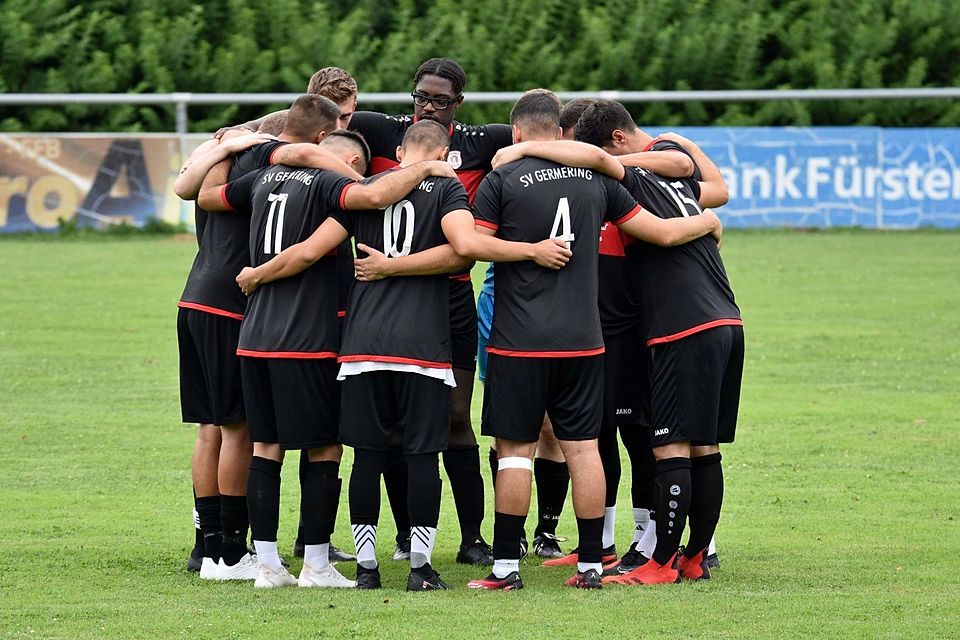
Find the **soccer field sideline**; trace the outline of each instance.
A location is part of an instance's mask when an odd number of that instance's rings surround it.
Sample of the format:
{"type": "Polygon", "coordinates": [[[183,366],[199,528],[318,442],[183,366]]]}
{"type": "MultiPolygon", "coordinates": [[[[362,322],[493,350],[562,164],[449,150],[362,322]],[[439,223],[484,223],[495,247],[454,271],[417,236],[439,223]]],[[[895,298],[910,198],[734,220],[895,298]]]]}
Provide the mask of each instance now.
{"type": "MultiPolygon", "coordinates": [[[[402,594],[405,567],[385,559],[383,593],[256,593],[247,585],[204,585],[181,569],[191,542],[189,456],[194,430],[179,423],[176,376],[175,304],[196,246],[192,239],[89,240],[2,239],[0,262],[6,276],[0,300],[0,384],[4,388],[1,468],[10,481],[0,488],[0,580],[2,637],[243,637],[256,635],[341,637],[426,636],[585,637],[605,628],[694,637],[951,637],[960,623],[960,578],[957,567],[960,490],[952,475],[958,467],[956,402],[960,365],[960,337],[956,332],[960,235],[953,233],[799,233],[729,231],[722,251],[746,323],[747,359],[738,442],[726,451],[728,494],[718,537],[723,565],[711,583],[652,589],[606,589],[595,595],[560,588],[565,572],[523,565],[528,589],[516,594],[475,594],[463,586],[480,572],[454,564],[456,520],[446,485],[436,566],[456,590],[446,594],[402,594]]],[[[292,546],[297,498],[295,471],[285,471],[280,549],[292,546]]],[[[625,544],[631,524],[625,472],[621,489],[618,544],[625,544]]],[[[345,493],[334,543],[349,548],[345,493]]],[[[384,522],[380,558],[387,556],[393,523],[384,522]]],[[[575,532],[569,505],[559,532],[575,532]]],[[[475,396],[474,417],[479,418],[479,391],[475,396]]],[[[491,508],[483,532],[493,526],[491,508]]]]}

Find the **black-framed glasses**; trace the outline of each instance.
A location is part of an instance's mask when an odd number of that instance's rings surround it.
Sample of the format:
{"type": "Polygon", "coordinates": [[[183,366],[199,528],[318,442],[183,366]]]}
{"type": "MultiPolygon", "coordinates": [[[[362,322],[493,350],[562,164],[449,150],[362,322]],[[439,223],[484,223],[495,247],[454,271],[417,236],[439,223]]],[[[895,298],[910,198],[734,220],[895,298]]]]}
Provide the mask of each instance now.
{"type": "Polygon", "coordinates": [[[460,99],[462,94],[451,98],[449,97],[433,97],[420,93],[415,92],[411,93],[415,106],[423,107],[431,102],[436,110],[445,110],[453,103],[460,99]]]}

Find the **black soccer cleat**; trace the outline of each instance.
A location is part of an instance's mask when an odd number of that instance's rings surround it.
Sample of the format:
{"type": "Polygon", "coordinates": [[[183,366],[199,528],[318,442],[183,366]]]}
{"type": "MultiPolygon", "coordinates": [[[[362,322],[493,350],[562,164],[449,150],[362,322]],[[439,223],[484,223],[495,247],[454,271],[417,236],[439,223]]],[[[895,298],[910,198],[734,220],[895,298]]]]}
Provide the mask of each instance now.
{"type": "Polygon", "coordinates": [[[622,575],[630,572],[646,563],[647,559],[638,551],[633,544],[630,548],[620,559],[604,565],[602,576],[611,576],[622,575]]]}
{"type": "Polygon", "coordinates": [[[720,563],[719,558],[717,553],[707,555],[706,560],[706,566],[710,569],[715,569],[720,567],[720,563]]]}
{"type": "Polygon", "coordinates": [[[566,580],[564,584],[579,589],[598,589],[602,588],[602,581],[600,573],[594,569],[590,569],[584,572],[578,572],[566,580]]]}
{"type": "Polygon", "coordinates": [[[439,573],[434,570],[429,563],[416,569],[412,570],[408,577],[406,591],[413,592],[440,590],[446,590],[451,588],[440,579],[439,573]]]}
{"type": "Polygon", "coordinates": [[[340,562],[350,562],[356,560],[356,556],[338,548],[331,542],[329,548],[329,560],[331,563],[340,562]]]}
{"type": "Polygon", "coordinates": [[[493,552],[490,546],[481,538],[478,538],[472,542],[465,544],[461,544],[455,561],[462,564],[467,564],[479,566],[492,566],[494,562],[493,552]]]}
{"type": "Polygon", "coordinates": [[[565,555],[559,545],[559,538],[553,534],[547,533],[543,533],[536,535],[533,539],[533,544],[534,554],[538,557],[546,559],[559,558],[565,555]]]}
{"type": "Polygon", "coordinates": [[[199,572],[201,569],[204,552],[204,548],[201,546],[195,546],[189,555],[186,565],[188,571],[193,572],[199,572]]]}
{"type": "Polygon", "coordinates": [[[493,573],[483,579],[471,580],[467,586],[473,589],[498,590],[509,591],[523,589],[523,584],[518,572],[514,571],[503,578],[499,578],[493,573]]]}
{"type": "Polygon", "coordinates": [[[382,588],[381,576],[378,567],[370,569],[365,568],[358,564],[357,566],[356,589],[370,590],[382,588]]]}

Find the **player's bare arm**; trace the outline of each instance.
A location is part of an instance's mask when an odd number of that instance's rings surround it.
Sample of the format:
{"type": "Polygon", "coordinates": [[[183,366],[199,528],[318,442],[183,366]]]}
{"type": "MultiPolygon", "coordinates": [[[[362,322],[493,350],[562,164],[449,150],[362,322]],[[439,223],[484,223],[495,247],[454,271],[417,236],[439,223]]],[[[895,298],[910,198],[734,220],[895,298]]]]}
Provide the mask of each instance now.
{"type": "Polygon", "coordinates": [[[235,279],[245,295],[251,295],[260,285],[296,275],[307,269],[349,237],[347,230],[333,218],[327,218],[313,233],[308,239],[290,246],[267,262],[257,267],[245,267],[235,279]]]}
{"type": "Polygon", "coordinates": [[[699,201],[702,206],[709,207],[717,207],[725,205],[729,200],[729,194],[727,186],[718,167],[700,148],[696,143],[678,134],[672,132],[664,134],[660,137],[677,143],[684,147],[691,155],[701,173],[701,178],[700,182],[701,190],[699,201]]]}
{"type": "Polygon", "coordinates": [[[569,166],[594,169],[619,181],[624,177],[624,166],[618,159],[595,145],[569,140],[537,140],[521,142],[501,149],[495,156],[492,162],[493,168],[527,157],[537,157],[569,166]]]}
{"type": "Polygon", "coordinates": [[[344,197],[344,209],[359,210],[381,209],[397,201],[413,189],[426,178],[431,176],[456,178],[455,170],[446,162],[441,160],[434,160],[420,162],[385,175],[368,184],[355,184],[346,191],[344,197]]]}
{"type": "Polygon", "coordinates": [[[719,244],[722,234],[722,225],[716,214],[711,209],[704,209],[700,215],[665,219],[656,216],[645,210],[641,211],[624,222],[618,225],[621,230],[634,237],[649,243],[661,246],[674,246],[686,243],[708,234],[712,234],[719,244]]]}
{"type": "Polygon", "coordinates": [[[201,147],[209,145],[206,152],[198,156],[194,155],[186,162],[174,184],[174,191],[182,200],[193,200],[197,198],[205,177],[213,167],[230,156],[255,145],[275,139],[275,137],[260,133],[244,134],[225,137],[219,141],[214,139],[205,143],[201,147]]]}
{"type": "Polygon", "coordinates": [[[360,242],[356,248],[368,254],[365,258],[353,260],[357,281],[375,281],[388,277],[444,274],[468,268],[473,261],[457,254],[451,245],[447,244],[435,247],[405,256],[389,258],[381,252],[360,242]]]}
{"type": "Polygon", "coordinates": [[[272,164],[282,164],[294,167],[315,168],[332,171],[354,180],[362,180],[363,176],[356,171],[335,154],[317,144],[307,143],[295,143],[282,146],[276,151],[272,159],[272,164]]]}
{"type": "Polygon", "coordinates": [[[660,151],[644,151],[617,156],[624,166],[640,167],[665,177],[678,178],[692,176],[695,168],[694,161],[688,156],[680,151],[664,150],[660,151]]]}
{"type": "Polygon", "coordinates": [[[572,255],[565,242],[557,238],[550,238],[534,243],[508,241],[493,237],[496,230],[474,224],[474,218],[467,211],[449,213],[441,222],[445,236],[459,255],[473,259],[495,262],[513,262],[531,260],[544,268],[559,269],[566,265],[572,255]]]}

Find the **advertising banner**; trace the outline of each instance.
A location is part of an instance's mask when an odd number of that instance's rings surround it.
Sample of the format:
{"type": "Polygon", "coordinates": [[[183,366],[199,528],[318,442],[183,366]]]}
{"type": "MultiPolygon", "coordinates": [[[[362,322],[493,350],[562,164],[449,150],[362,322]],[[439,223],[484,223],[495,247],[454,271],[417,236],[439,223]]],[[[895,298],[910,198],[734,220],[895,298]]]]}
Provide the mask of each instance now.
{"type": "MultiPolygon", "coordinates": [[[[833,128],[701,127],[676,130],[699,144],[721,169],[730,191],[730,203],[717,211],[727,227],[833,227],[856,226],[872,228],[960,227],[960,129],[888,129],[865,127],[833,128]]],[[[106,136],[98,135],[0,134],[0,232],[57,231],[61,220],[81,226],[103,226],[121,221],[140,226],[152,217],[172,223],[193,221],[191,212],[171,190],[182,160],[205,136],[141,135],[106,136]]],[[[646,127],[652,135],[664,129],[646,127]]]]}

